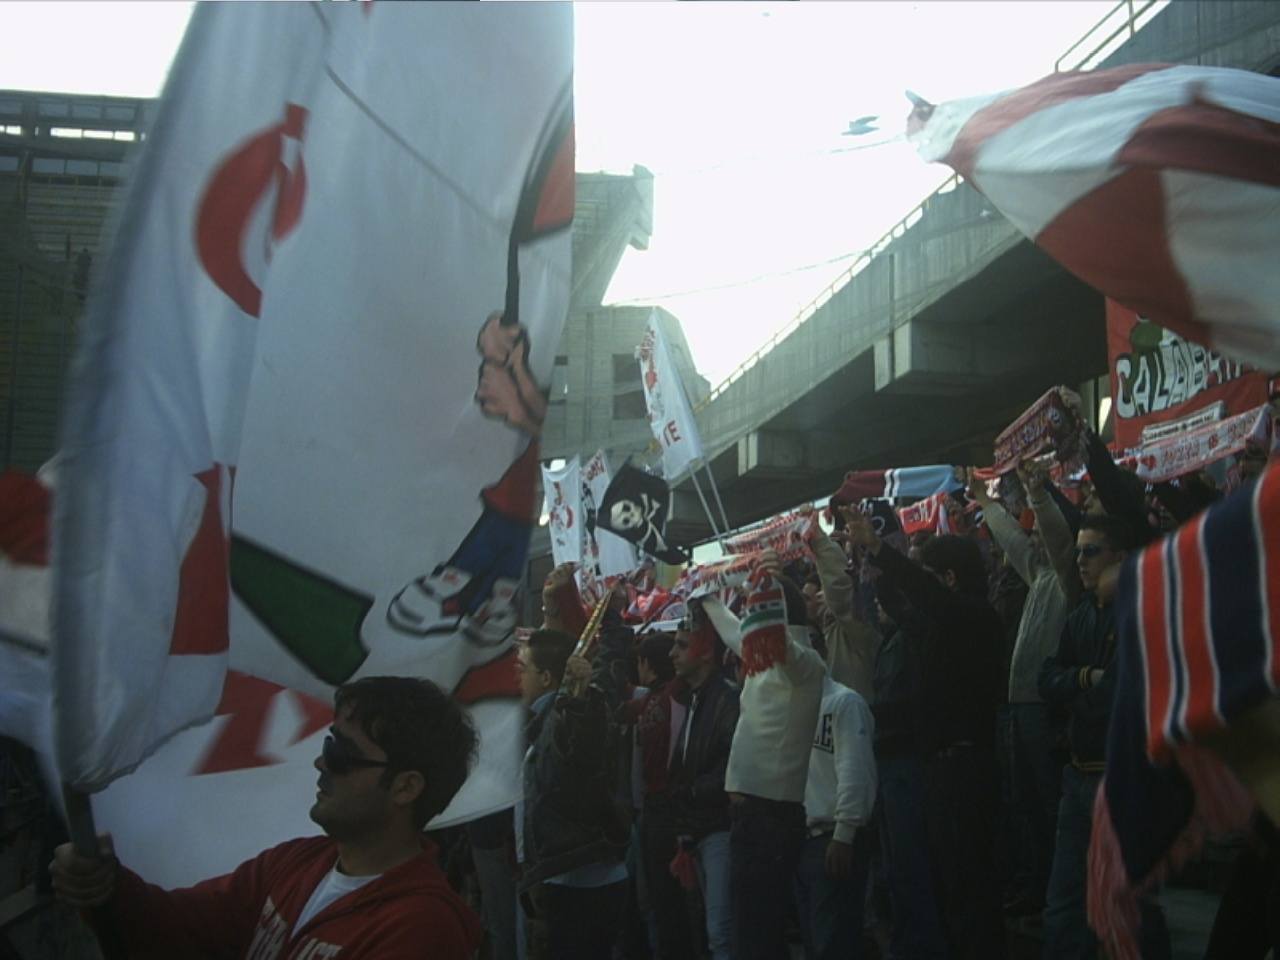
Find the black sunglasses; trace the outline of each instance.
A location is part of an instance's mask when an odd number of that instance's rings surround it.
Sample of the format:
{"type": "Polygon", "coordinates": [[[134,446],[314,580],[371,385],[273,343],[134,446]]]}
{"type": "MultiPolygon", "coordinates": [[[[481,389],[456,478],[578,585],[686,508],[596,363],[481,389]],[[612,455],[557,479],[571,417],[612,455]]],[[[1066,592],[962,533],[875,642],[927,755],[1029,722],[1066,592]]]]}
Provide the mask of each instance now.
{"type": "Polygon", "coordinates": [[[1088,544],[1088,545],[1077,547],[1075,551],[1078,558],[1091,559],[1101,554],[1104,550],[1103,546],[1096,544],[1088,544]]]}
{"type": "Polygon", "coordinates": [[[376,760],[363,756],[354,745],[344,741],[340,741],[332,735],[327,735],[323,741],[322,754],[327,771],[336,776],[342,776],[356,769],[387,767],[391,765],[389,761],[376,760]]]}

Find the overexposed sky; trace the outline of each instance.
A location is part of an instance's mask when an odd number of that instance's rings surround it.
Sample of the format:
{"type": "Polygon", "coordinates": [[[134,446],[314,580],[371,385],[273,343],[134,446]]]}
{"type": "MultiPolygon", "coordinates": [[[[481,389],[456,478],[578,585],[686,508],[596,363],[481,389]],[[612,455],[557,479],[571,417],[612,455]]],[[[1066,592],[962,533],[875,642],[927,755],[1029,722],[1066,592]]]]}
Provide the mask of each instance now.
{"type": "MultiPolygon", "coordinates": [[[[1114,2],[897,2],[712,3],[591,2],[576,4],[576,106],[578,169],[627,172],[640,163],[655,173],[654,229],[649,251],[627,251],[605,302],[656,301],[681,318],[697,365],[714,385],[845,269],[850,260],[825,263],[866,248],[947,176],[948,170],[925,165],[900,138],[909,106],[902,92],[909,88],[933,102],[1025,84],[1051,71],[1058,56],[1114,6],[1114,2]],[[857,138],[840,136],[849,121],[867,114],[880,114],[881,131],[857,138]]],[[[0,2],[0,32],[8,41],[0,61],[0,87],[150,97],[158,94],[193,5],[179,2],[0,2]]]]}

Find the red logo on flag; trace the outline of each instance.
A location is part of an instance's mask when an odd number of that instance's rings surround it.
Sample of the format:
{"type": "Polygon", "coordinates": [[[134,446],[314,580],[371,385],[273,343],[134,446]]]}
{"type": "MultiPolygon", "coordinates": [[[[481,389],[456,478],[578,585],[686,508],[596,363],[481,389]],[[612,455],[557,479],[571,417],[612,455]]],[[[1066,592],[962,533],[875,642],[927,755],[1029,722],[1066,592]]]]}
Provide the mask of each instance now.
{"type": "Polygon", "coordinates": [[[199,258],[209,276],[243,311],[257,318],[261,307],[261,289],[247,271],[244,261],[246,236],[253,213],[267,193],[275,187],[275,201],[266,236],[260,239],[266,259],[270,260],[272,248],[295,228],[301,217],[306,189],[306,174],[301,149],[308,112],[302,106],[287,103],[283,121],[241,144],[217,166],[200,202],[195,236],[199,258]]]}

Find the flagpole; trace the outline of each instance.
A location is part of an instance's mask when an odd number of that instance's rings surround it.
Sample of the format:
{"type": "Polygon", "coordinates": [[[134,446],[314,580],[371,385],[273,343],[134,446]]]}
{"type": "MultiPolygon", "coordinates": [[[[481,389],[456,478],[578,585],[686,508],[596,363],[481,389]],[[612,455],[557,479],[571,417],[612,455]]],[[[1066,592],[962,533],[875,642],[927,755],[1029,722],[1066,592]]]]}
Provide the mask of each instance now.
{"type": "Polygon", "coordinates": [[[692,480],[699,499],[717,540],[723,543],[724,536],[720,531],[701,488],[697,478],[697,469],[690,471],[690,477],[692,480]]]}
{"type": "Polygon", "coordinates": [[[704,458],[702,461],[702,467],[706,472],[708,476],[710,486],[719,509],[726,537],[731,529],[723,503],[715,481],[714,476],[709,464],[704,458]]]}
{"type": "MultiPolygon", "coordinates": [[[[96,830],[90,796],[64,783],[63,796],[68,834],[79,856],[90,860],[101,861],[102,857],[96,830]]],[[[127,955],[116,915],[108,905],[91,908],[89,912],[94,920],[94,932],[105,960],[127,960],[127,955]]]]}

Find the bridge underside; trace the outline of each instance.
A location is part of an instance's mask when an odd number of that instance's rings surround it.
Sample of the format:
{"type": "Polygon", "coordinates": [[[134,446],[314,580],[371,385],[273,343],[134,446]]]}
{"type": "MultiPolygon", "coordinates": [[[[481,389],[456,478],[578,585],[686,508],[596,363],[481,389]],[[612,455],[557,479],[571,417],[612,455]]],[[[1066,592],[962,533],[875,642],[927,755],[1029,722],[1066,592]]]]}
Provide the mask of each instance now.
{"type": "MultiPolygon", "coordinates": [[[[742,526],[835,490],[846,470],[934,463],[987,464],[993,438],[1046,389],[1058,384],[1077,385],[1105,371],[1105,322],[1102,296],[1066,272],[1027,241],[1022,241],[912,318],[885,333],[830,376],[713,456],[712,467],[732,527],[742,526]]],[[[695,542],[713,535],[689,481],[678,488],[672,533],[678,541],[695,542]]]]}

